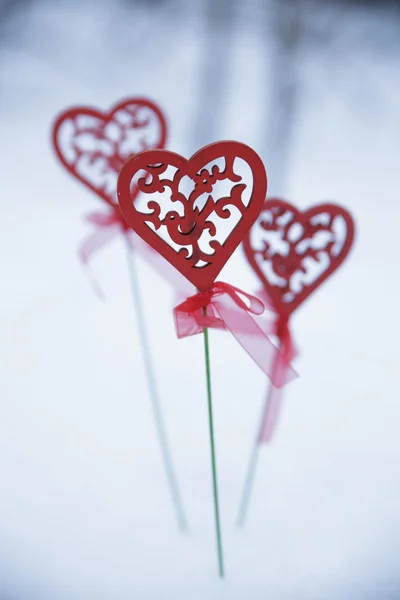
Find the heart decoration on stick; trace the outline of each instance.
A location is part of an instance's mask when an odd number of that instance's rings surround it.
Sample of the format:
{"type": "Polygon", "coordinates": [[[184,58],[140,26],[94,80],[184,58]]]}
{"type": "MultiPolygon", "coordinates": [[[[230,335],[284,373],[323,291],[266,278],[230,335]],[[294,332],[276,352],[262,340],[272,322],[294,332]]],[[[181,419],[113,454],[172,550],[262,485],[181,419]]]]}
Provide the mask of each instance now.
{"type": "MultiPolygon", "coordinates": [[[[277,337],[280,350],[288,363],[296,356],[297,352],[294,346],[289,327],[289,319],[291,315],[340,265],[348,255],[354,240],[354,222],[348,211],[336,204],[322,203],[302,212],[291,204],[280,199],[267,199],[257,221],[243,242],[243,249],[250,265],[264,286],[259,296],[279,315],[270,331],[277,337]]],[[[269,389],[260,424],[249,462],[238,514],[238,525],[243,525],[246,518],[257,465],[260,444],[271,441],[281,408],[282,392],[272,384],[269,389]]],[[[274,377],[278,378],[283,375],[286,367],[278,355],[274,368],[274,377]]]]}
{"type": "Polygon", "coordinates": [[[243,242],[243,248],[249,263],[257,274],[279,313],[288,316],[306,300],[315,289],[323,283],[340,265],[348,255],[354,239],[354,225],[351,215],[343,208],[337,205],[328,203],[317,205],[303,212],[281,199],[268,199],[255,225],[243,242]]]}
{"type": "MultiPolygon", "coordinates": [[[[167,150],[149,150],[136,155],[123,166],[118,181],[118,201],[125,218],[130,227],[200,290],[174,309],[175,323],[178,338],[204,332],[204,341],[214,500],[215,520],[218,554],[219,575],[224,576],[224,569],[218,495],[211,387],[208,327],[228,329],[266,374],[270,375],[275,358],[279,352],[250,315],[260,315],[265,308],[260,300],[227,283],[214,281],[216,277],[258,217],[263,207],[267,186],[267,179],[264,166],[258,155],[246,145],[233,141],[222,141],[204,147],[188,159],[167,150]],[[136,194],[138,188],[142,194],[136,194]]],[[[285,377],[273,381],[279,388],[297,375],[286,363],[285,377]]]]}
{"type": "Polygon", "coordinates": [[[112,207],[117,206],[116,191],[118,174],[124,162],[134,154],[150,148],[161,148],[165,147],[167,130],[165,118],[160,108],[148,99],[138,98],[131,98],[118,103],[108,112],[84,106],[77,106],[69,109],[60,114],[55,122],[52,133],[53,146],[59,159],[68,171],[112,207]]]}
{"type": "MultiPolygon", "coordinates": [[[[154,413],[156,429],[170,492],[179,527],[183,530],[187,528],[187,523],[167,434],[156,378],[156,372],[152,360],[141,296],[132,250],[136,250],[169,281],[168,265],[161,259],[128,228],[117,203],[116,195],[118,174],[124,162],[133,155],[145,149],[164,147],[167,133],[166,120],[160,108],[150,100],[141,98],[130,98],[117,104],[108,112],[83,106],[74,107],[64,111],[55,121],[52,132],[53,147],[62,164],[72,175],[103,200],[112,209],[107,213],[92,213],[85,218],[96,227],[95,232],[84,241],[79,252],[82,262],[86,265],[90,257],[106,243],[121,233],[126,243],[128,264],[131,281],[133,299],[152,409],[154,413]]],[[[136,188],[134,195],[140,193],[136,188]]],[[[94,288],[98,288],[93,279],[94,288]]]]}
{"type": "Polygon", "coordinates": [[[200,150],[188,160],[177,154],[163,150],[152,150],[139,154],[128,162],[122,170],[118,182],[118,197],[120,206],[128,225],[201,291],[208,290],[221,270],[257,217],[263,205],[267,183],[265,169],[259,156],[249,147],[237,142],[224,141],[212,144],[200,150]],[[132,191],[138,188],[143,193],[142,200],[146,195],[151,197],[137,205],[132,191]]]}
{"type": "MultiPolygon", "coordinates": [[[[113,210],[106,214],[97,212],[87,215],[85,219],[95,227],[94,234],[85,239],[80,248],[79,255],[83,264],[87,265],[92,256],[108,242],[118,235],[122,233],[132,249],[136,250],[167,281],[178,287],[188,287],[182,278],[177,277],[173,270],[130,230],[122,215],[117,202],[117,181],[120,170],[126,160],[137,153],[150,148],[163,148],[166,142],[167,128],[165,116],[159,107],[148,99],[134,97],[118,103],[108,112],[84,106],[77,106],[63,111],[54,122],[52,133],[53,147],[60,161],[72,176],[77,179],[104,201],[113,210]]],[[[92,283],[99,296],[103,295],[93,278],[92,283]]],[[[134,189],[131,194],[137,195],[140,189],[134,189]]]]}

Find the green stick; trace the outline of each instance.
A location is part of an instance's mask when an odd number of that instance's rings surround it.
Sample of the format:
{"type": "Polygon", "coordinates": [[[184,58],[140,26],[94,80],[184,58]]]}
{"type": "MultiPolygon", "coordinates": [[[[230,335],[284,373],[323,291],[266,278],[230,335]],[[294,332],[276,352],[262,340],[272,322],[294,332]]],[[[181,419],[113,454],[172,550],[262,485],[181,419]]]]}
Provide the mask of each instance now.
{"type": "MultiPolygon", "coordinates": [[[[219,503],[216,458],[213,418],[211,381],[210,360],[208,329],[203,328],[204,336],[205,364],[206,369],[207,391],[208,404],[209,426],[210,438],[211,456],[212,468],[213,490],[215,521],[217,544],[219,575],[222,579],[224,576],[224,566],[222,540],[220,520],[219,503]]],[[[206,309],[203,309],[203,314],[206,315],[206,309]]]]}
{"type": "Polygon", "coordinates": [[[135,307],[141,347],[145,368],[150,399],[158,438],[160,446],[166,475],[172,501],[175,509],[178,525],[181,530],[187,530],[187,521],[181,496],[167,434],[156,382],[156,378],[145,324],[145,318],[133,253],[126,239],[127,250],[132,292],[135,307]]]}
{"type": "MultiPolygon", "coordinates": [[[[260,451],[260,445],[257,438],[253,445],[252,451],[249,460],[239,507],[237,519],[237,527],[242,528],[244,525],[246,520],[254,483],[260,451]]],[[[261,417],[261,423],[265,410],[264,405],[261,417]]],[[[272,385],[270,389],[271,392],[272,385]]]]}

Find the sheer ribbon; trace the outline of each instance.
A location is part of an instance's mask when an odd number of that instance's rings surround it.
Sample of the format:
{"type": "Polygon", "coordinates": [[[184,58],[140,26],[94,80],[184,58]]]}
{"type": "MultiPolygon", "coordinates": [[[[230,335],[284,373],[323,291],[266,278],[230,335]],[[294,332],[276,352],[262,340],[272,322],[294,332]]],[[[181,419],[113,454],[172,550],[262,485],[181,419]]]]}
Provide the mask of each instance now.
{"type": "Polygon", "coordinates": [[[127,224],[117,206],[112,212],[108,213],[94,212],[85,216],[85,220],[94,226],[94,230],[81,244],[78,251],[79,258],[87,270],[92,286],[99,297],[104,298],[103,292],[89,270],[88,265],[94,254],[120,234],[124,236],[131,250],[136,252],[176,289],[181,293],[186,295],[193,292],[193,286],[171,265],[136,234],[127,224]]]}
{"type": "Polygon", "coordinates": [[[229,330],[245,350],[269,378],[274,386],[279,389],[287,383],[297,377],[297,373],[291,366],[286,355],[272,343],[265,329],[258,324],[259,319],[255,319],[264,313],[264,303],[259,299],[225,282],[215,282],[207,292],[201,292],[189,297],[183,302],[174,308],[175,326],[178,338],[181,338],[201,333],[205,327],[229,330]]]}

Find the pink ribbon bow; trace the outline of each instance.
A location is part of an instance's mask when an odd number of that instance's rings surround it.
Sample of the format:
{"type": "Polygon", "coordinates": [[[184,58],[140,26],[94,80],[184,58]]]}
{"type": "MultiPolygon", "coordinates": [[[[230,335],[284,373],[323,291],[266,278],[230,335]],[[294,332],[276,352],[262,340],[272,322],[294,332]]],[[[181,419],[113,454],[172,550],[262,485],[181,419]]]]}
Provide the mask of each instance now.
{"type": "Polygon", "coordinates": [[[264,304],[257,298],[227,283],[215,281],[209,291],[196,293],[174,308],[175,326],[178,338],[181,338],[201,333],[205,327],[229,330],[246,351],[269,378],[276,388],[280,388],[298,376],[296,372],[290,365],[286,355],[277,348],[270,340],[267,333],[261,328],[252,315],[259,316],[264,312],[264,304]]]}
{"type": "MultiPolygon", "coordinates": [[[[87,267],[90,260],[96,252],[118,235],[120,234],[124,235],[131,249],[136,251],[165,279],[183,294],[192,293],[193,287],[181,274],[156,252],[133,231],[125,221],[117,205],[111,212],[106,214],[98,212],[91,213],[85,216],[85,220],[95,226],[95,231],[84,240],[80,246],[78,252],[81,262],[87,267]]],[[[92,285],[99,297],[104,298],[104,295],[89,270],[88,272],[92,285]]]]}

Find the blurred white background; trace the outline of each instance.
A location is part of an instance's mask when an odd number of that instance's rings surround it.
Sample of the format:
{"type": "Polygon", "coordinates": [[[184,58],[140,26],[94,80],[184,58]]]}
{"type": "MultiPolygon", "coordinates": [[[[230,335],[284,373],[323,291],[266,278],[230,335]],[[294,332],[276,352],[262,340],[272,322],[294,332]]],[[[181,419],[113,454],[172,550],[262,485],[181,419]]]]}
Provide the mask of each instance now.
{"type": "MultiPolygon", "coordinates": [[[[400,596],[400,426],[398,241],[400,218],[398,174],[400,141],[400,10],[397,2],[331,2],[320,0],[163,0],[133,1],[3,0],[0,30],[0,174],[1,330],[0,357],[0,600],[228,599],[233,600],[397,600],[400,596]],[[271,191],[304,208],[323,200],[338,202],[354,213],[357,229],[356,245],[346,263],[295,315],[291,325],[302,356],[295,362],[301,377],[286,389],[283,415],[274,444],[263,449],[248,525],[239,533],[234,524],[244,472],[266,389],[266,379],[229,334],[210,332],[220,491],[227,575],[224,583],[217,580],[202,338],[176,340],[172,321],[173,291],[140,261],[139,270],[149,330],[168,427],[191,529],[186,536],[177,531],[153,425],[130,292],[124,245],[119,239],[100,252],[92,264],[107,297],[103,303],[95,296],[77,258],[76,249],[88,231],[81,216],[102,207],[98,199],[70,177],[57,162],[49,143],[53,117],[69,105],[88,104],[105,110],[121,98],[146,95],[162,106],[169,120],[169,149],[190,156],[198,147],[218,139],[235,139],[249,144],[264,158],[271,191]]],[[[258,284],[238,249],[220,278],[254,293],[258,284]]]]}

